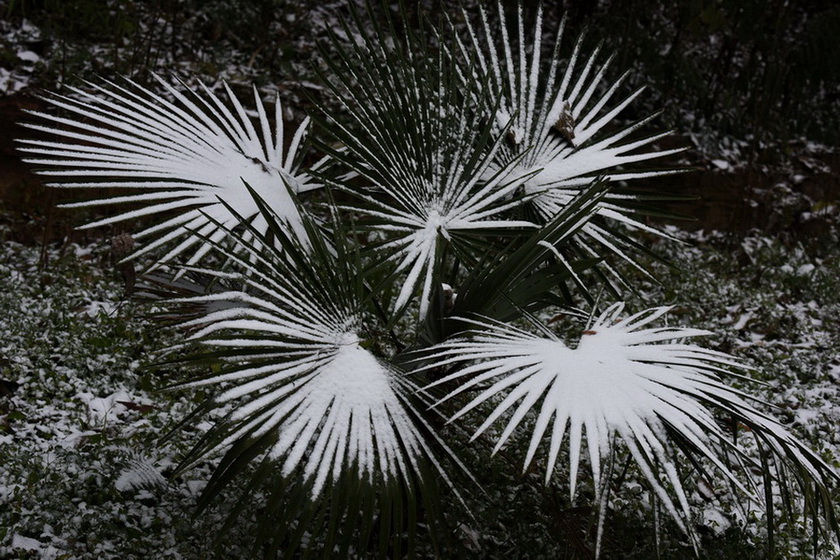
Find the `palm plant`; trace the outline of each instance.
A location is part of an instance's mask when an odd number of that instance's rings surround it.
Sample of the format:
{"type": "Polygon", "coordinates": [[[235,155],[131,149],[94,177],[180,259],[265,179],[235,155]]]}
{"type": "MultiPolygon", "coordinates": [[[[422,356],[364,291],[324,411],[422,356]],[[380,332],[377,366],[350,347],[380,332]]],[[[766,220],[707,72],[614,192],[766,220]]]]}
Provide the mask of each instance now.
{"type": "MultiPolygon", "coordinates": [[[[402,370],[380,357],[383,333],[361,271],[358,256],[345,246],[346,236],[338,235],[329,244],[310,217],[300,212],[307,242],[288,235],[284,222],[255,191],[251,191],[268,231],[262,233],[249,223],[246,232],[230,232],[243,254],[225,253],[236,272],[190,267],[188,274],[214,280],[214,289],[206,294],[169,298],[170,304],[199,311],[179,325],[190,334],[185,343],[168,349],[169,354],[192,348],[186,360],[192,362],[212,360],[219,368],[174,387],[183,389],[212,388],[217,396],[195,412],[201,414],[224,412],[213,428],[197,443],[179,467],[180,472],[216,453],[223,457],[208,487],[203,506],[238,475],[244,475],[251,459],[265,466],[251,473],[248,494],[270,475],[292,480],[297,499],[307,503],[326,499],[331,516],[348,517],[344,531],[353,531],[355,508],[376,508],[380,522],[388,513],[387,524],[398,534],[417,531],[399,508],[391,511],[392,494],[403,494],[410,505],[422,487],[434,486],[434,479],[450,480],[443,458],[459,463],[422,412],[431,404],[418,395],[420,387],[402,370]]],[[[335,521],[318,521],[324,514],[298,505],[283,513],[285,528],[271,531],[269,550],[298,546],[300,538],[286,533],[304,529],[330,541],[336,537],[335,521]]],[[[400,550],[387,531],[379,534],[381,548],[400,550]]],[[[277,497],[268,508],[277,509],[285,500],[277,497]]],[[[269,527],[276,521],[269,515],[262,524],[269,527]]],[[[361,527],[362,534],[373,531],[370,525],[361,527]]]]}
{"type": "Polygon", "coordinates": [[[545,458],[545,484],[567,480],[574,501],[580,463],[588,461],[600,514],[596,539],[599,543],[616,456],[627,451],[652,492],[683,531],[692,536],[686,465],[706,478],[719,473],[750,500],[763,485],[769,514],[775,485],[792,509],[792,481],[802,490],[806,512],[839,531],[830,489],[839,475],[724,378],[746,376],[748,368],[731,357],[684,341],[708,333],[697,329],[652,326],[668,309],[645,309],[622,317],[625,304],[617,301],[600,313],[592,287],[603,267],[627,284],[620,260],[643,266],[624,250],[635,245],[627,230],[651,230],[638,219],[636,201],[612,183],[660,173],[622,167],[672,153],[650,147],[661,135],[627,140],[650,119],[605,135],[604,130],[639,93],[605,111],[621,80],[599,93],[606,66],[595,69],[595,55],[578,71],[580,41],[559,78],[560,39],[543,74],[540,11],[532,45],[527,47],[521,8],[516,17],[518,45],[511,45],[504,11],[499,9],[501,44],[497,46],[487,12],[479,11],[480,28],[467,23],[467,41],[452,26],[430,34],[426,23],[399,31],[388,17],[355,18],[324,52],[322,79],[340,101],[341,110],[320,104],[314,118],[321,128],[316,147],[328,160],[303,168],[303,123],[286,149],[279,101],[273,128],[258,97],[255,126],[228,88],[232,111],[209,90],[185,94],[164,83],[169,100],[130,83],[50,98],[71,117],[40,115],[52,124],[31,126],[63,137],[61,141],[25,140],[23,149],[64,187],[143,189],[139,194],[92,200],[76,206],[139,203],[147,206],[88,224],[93,227],[167,211],[173,213],[136,235],[158,237],[130,258],[168,247],[154,262],[181,279],[156,276],[157,294],[168,293],[169,314],[189,333],[184,343],[170,349],[173,360],[212,366],[174,388],[208,390],[213,394],[185,423],[209,414],[216,422],[184,459],[180,469],[216,457],[219,463],[201,501],[204,508],[224,489],[239,485],[246,493],[230,519],[255,500],[263,507],[256,548],[272,558],[279,550],[389,556],[412,552],[443,522],[436,480],[460,497],[455,480],[470,480],[469,468],[454,451],[461,420],[480,418],[471,440],[481,446],[484,434],[495,441],[491,454],[523,436],[527,441],[524,466],[545,458]],[[755,454],[728,438],[721,421],[727,417],[748,427],[757,445],[762,480],[754,480],[755,454]],[[562,331],[547,318],[560,312],[590,323],[562,331]],[[299,194],[324,185],[324,198],[302,201],[299,194]],[[569,469],[557,465],[568,433],[569,469]]]}

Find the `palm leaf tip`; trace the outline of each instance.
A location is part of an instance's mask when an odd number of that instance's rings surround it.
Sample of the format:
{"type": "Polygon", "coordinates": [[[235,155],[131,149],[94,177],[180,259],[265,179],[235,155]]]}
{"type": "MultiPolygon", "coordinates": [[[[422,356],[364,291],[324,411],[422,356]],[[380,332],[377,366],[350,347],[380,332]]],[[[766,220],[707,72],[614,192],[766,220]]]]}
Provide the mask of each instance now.
{"type": "Polygon", "coordinates": [[[82,227],[95,227],[155,216],[167,216],[133,234],[136,239],[149,239],[133,255],[146,253],[167,245],[174,245],[158,262],[165,262],[190,253],[188,265],[197,262],[245,218],[255,218],[254,227],[266,230],[246,183],[289,222],[290,232],[301,233],[300,218],[290,195],[320,187],[300,166],[302,147],[309,119],[301,124],[286,147],[282,108],[277,97],[273,124],[269,119],[262,101],[254,89],[257,120],[253,123],[239,100],[225,84],[227,103],[207,88],[183,92],[156,77],[166,92],[160,95],[129,80],[124,86],[108,83],[103,86],[90,84],[91,92],[71,87],[71,96],[52,95],[46,99],[65,116],[48,113],[32,113],[46,123],[26,126],[54,137],[50,140],[23,139],[19,143],[29,162],[41,167],[39,172],[53,181],[53,187],[92,189],[124,189],[128,194],[69,204],[73,207],[115,206],[128,203],[140,206],[89,223],[82,227]]]}
{"type": "MultiPolygon", "coordinates": [[[[744,420],[781,461],[801,468],[813,480],[819,481],[831,469],[780,425],[743,400],[740,392],[721,382],[720,375],[746,368],[727,355],[686,343],[680,339],[706,335],[706,331],[673,327],[649,327],[650,323],[662,317],[669,308],[654,308],[620,319],[624,304],[612,305],[581,336],[576,346],[572,348],[543,329],[539,335],[492,320],[474,320],[476,328],[471,334],[439,344],[428,367],[453,366],[460,369],[433,384],[458,381],[462,384],[443,399],[462,397],[470,388],[479,393],[460,402],[454,420],[474,410],[487,409],[487,416],[475,432],[475,438],[500,421],[502,428],[493,452],[498,451],[527,420],[533,421],[525,463],[527,469],[544,440],[548,440],[546,482],[551,478],[567,434],[570,460],[570,493],[573,499],[582,452],[585,445],[596,489],[601,487],[601,466],[604,458],[614,452],[615,440],[623,443],[653,490],[680,526],[687,531],[684,521],[689,518],[688,501],[675,461],[675,450],[713,465],[741,490],[752,495],[729,467],[728,449],[750,462],[745,451],[731,444],[713,414],[713,408],[744,420]]],[[[750,473],[742,468],[742,474],[750,479],[750,473]]]]}

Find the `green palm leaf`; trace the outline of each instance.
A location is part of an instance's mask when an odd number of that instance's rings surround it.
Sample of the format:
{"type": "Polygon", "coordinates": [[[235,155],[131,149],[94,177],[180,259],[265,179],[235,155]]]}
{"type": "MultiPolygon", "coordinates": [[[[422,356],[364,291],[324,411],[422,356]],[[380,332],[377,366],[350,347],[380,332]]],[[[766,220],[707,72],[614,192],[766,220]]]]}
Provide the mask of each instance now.
{"type": "MultiPolygon", "coordinates": [[[[429,476],[448,482],[451,478],[439,454],[455,459],[420,411],[428,407],[416,383],[376,353],[379,333],[357,259],[339,242],[329,243],[315,224],[302,213],[307,245],[287,233],[280,218],[258,197],[254,200],[268,227],[266,235],[247,225],[257,242],[249,244],[243,233],[230,232],[243,254],[231,253],[218,245],[237,272],[193,268],[189,270],[216,280],[217,288],[210,293],[171,299],[170,303],[183,307],[194,316],[178,326],[191,332],[186,342],[170,348],[172,353],[194,348],[182,361],[212,365],[210,372],[181,384],[175,388],[208,391],[214,396],[197,411],[222,416],[185,458],[179,471],[215,455],[224,455],[205,493],[204,506],[234,481],[251,472],[247,490],[252,492],[269,481],[287,490],[273,493],[267,507],[276,512],[282,503],[296,509],[283,515],[297,516],[298,523],[288,522],[268,533],[269,546],[302,546],[306,523],[321,523],[326,541],[340,538],[345,547],[362,533],[372,535],[372,525],[386,515],[402,528],[421,506],[425,515],[433,515],[424,482],[429,476]]],[[[389,542],[404,530],[395,528],[378,535],[389,542]]]]}
{"type": "Polygon", "coordinates": [[[351,170],[363,183],[346,182],[338,186],[358,200],[348,208],[369,219],[359,225],[374,230],[383,238],[376,246],[377,266],[390,266],[389,284],[394,276],[405,275],[393,307],[401,312],[419,290],[421,318],[426,314],[444,245],[462,246],[464,236],[472,239],[535,226],[531,222],[510,217],[507,213],[521,204],[521,198],[513,196],[527,177],[510,174],[515,161],[491,172],[503,140],[491,135],[493,125],[484,119],[484,109],[491,104],[488,88],[476,94],[476,100],[462,96],[458,86],[456,66],[448,59],[429,53],[422,37],[409,34],[402,40],[389,35],[376,23],[372,35],[359,26],[360,41],[340,49],[340,58],[328,61],[332,75],[324,77],[345,107],[346,119],[324,124],[326,129],[343,148],[335,151],[326,146],[335,160],[351,170]]]}
{"type": "Polygon", "coordinates": [[[597,264],[598,260],[571,261],[563,256],[558,249],[568,242],[591,218],[607,191],[605,183],[597,182],[581,193],[555,216],[551,222],[529,236],[516,239],[501,250],[487,253],[473,265],[457,287],[457,295],[449,311],[440,305],[432,307],[425,323],[426,327],[422,337],[425,344],[434,344],[472,327],[457,318],[476,315],[501,321],[512,321],[550,307],[561,307],[573,312],[575,300],[565,285],[570,282],[578,286],[585,298],[594,299],[580,277],[581,272],[597,264]]]}
{"type": "MultiPolygon", "coordinates": [[[[496,165],[492,172],[518,161],[510,171],[515,175],[529,175],[523,186],[525,193],[532,195],[529,203],[543,223],[549,221],[597,176],[610,183],[648,178],[677,171],[633,169],[633,165],[675,154],[683,149],[655,149],[654,145],[671,133],[667,132],[632,140],[656,115],[649,116],[634,124],[614,130],[616,118],[642,93],[640,88],[619,102],[613,101],[627,74],[602,88],[612,57],[599,64],[600,47],[587,57],[582,52],[583,36],[577,41],[564,69],[559,66],[565,19],[561,24],[549,59],[544,64],[542,38],[542,9],[538,8],[533,33],[526,34],[522,6],[520,2],[513,33],[504,9],[499,5],[499,23],[493,26],[485,8],[480,8],[480,25],[473,25],[465,13],[467,40],[457,39],[461,58],[478,63],[463,71],[463,80],[488,80],[500,97],[500,103],[492,117],[497,133],[506,137],[506,141],[496,155],[496,165]]],[[[636,218],[643,196],[626,191],[612,191],[604,199],[595,219],[581,228],[575,243],[582,256],[598,258],[604,254],[615,254],[644,272],[628,250],[637,249],[614,231],[614,224],[663,235],[636,218]]],[[[606,269],[614,278],[626,284],[615,268],[605,262],[606,269]]]]}

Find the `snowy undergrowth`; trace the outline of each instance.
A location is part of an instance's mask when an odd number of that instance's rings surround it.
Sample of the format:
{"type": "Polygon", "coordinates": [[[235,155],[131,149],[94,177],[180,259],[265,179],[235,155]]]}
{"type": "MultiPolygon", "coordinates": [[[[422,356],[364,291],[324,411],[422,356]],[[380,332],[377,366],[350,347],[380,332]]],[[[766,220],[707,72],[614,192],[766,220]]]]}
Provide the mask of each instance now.
{"type": "Polygon", "coordinates": [[[178,558],[206,557],[218,517],[210,515],[194,522],[195,501],[208,476],[208,467],[195,468],[187,477],[168,481],[167,475],[187,447],[181,435],[161,446],[159,439],[193,404],[177,395],[153,390],[171,381],[172,371],[148,369],[150,351],[163,345],[162,336],[140,317],[133,305],[119,306],[122,288],[104,269],[92,249],[72,246],[62,258],[52,250],[47,255],[48,265],[39,268],[40,250],[8,242],[0,246],[0,475],[0,558],[71,558],[75,559],[178,558]]]}
{"type": "MultiPolygon", "coordinates": [[[[840,285],[840,254],[836,238],[802,243],[787,243],[756,233],[743,239],[718,233],[687,233],[674,229],[668,232],[687,242],[686,246],[662,247],[679,270],[669,272],[664,267],[656,272],[662,284],[645,286],[645,296],[678,305],[674,312],[684,324],[702,324],[715,333],[706,343],[712,348],[730,353],[753,366],[755,383],[737,382],[733,384],[769,405],[768,410],[794,433],[805,441],[833,468],[840,468],[840,365],[840,285]]],[[[704,522],[713,533],[722,533],[731,526],[744,528],[744,538],[760,546],[766,541],[766,532],[760,508],[741,509],[721,496],[705,496],[704,522]]],[[[785,558],[811,557],[810,530],[801,518],[783,522],[779,527],[785,558]]],[[[749,447],[750,433],[735,425],[732,436],[749,447]]],[[[838,549],[822,550],[818,557],[837,558],[838,549]]]]}
{"type": "Polygon", "coordinates": [[[29,87],[32,76],[36,71],[40,63],[40,58],[38,54],[29,49],[28,44],[37,43],[41,38],[41,31],[29,22],[24,20],[17,26],[13,26],[6,21],[0,20],[0,59],[3,63],[0,69],[0,95],[10,95],[29,87]]]}
{"type": "Polygon", "coordinates": [[[701,318],[716,335],[710,341],[716,349],[734,354],[756,367],[755,377],[767,384],[755,386],[758,396],[779,407],[778,413],[815,445],[834,466],[840,465],[840,435],[831,426],[840,422],[840,332],[837,327],[840,322],[840,293],[837,280],[840,276],[840,253],[836,247],[807,247],[801,244],[785,245],[772,238],[756,235],[737,240],[718,234],[686,234],[673,231],[690,243],[690,247],[671,247],[669,257],[682,270],[675,272],[677,284],[670,282],[668,277],[652,294],[681,306],[677,311],[690,323],[701,318]]]}
{"type": "Polygon", "coordinates": [[[317,50],[315,41],[326,39],[330,31],[338,27],[339,16],[349,3],[344,0],[310,3],[281,1],[270,3],[211,1],[199,3],[186,10],[181,5],[161,6],[141,2],[109,0],[95,3],[77,3],[67,8],[74,16],[61,15],[50,8],[27,10],[13,4],[4,12],[0,6],[0,97],[47,86],[78,85],[82,79],[129,77],[142,80],[152,72],[176,77],[189,84],[205,83],[215,91],[221,92],[223,83],[250,93],[253,84],[268,97],[279,91],[287,107],[286,119],[292,119],[297,110],[307,104],[309,95],[318,96],[323,88],[317,84],[310,59],[317,50]]]}
{"type": "MultiPolygon", "coordinates": [[[[161,447],[158,440],[194,403],[153,389],[171,380],[177,372],[145,369],[152,351],[167,342],[128,305],[117,308],[122,288],[100,264],[90,248],[74,248],[61,258],[50,252],[48,266],[39,271],[39,250],[7,242],[0,253],[0,371],[0,558],[202,558],[222,515],[193,518],[197,494],[209,476],[209,467],[199,467],[176,481],[165,477],[187,448],[187,433],[161,447]]],[[[840,329],[840,257],[835,250],[789,246],[767,237],[749,237],[740,242],[717,235],[687,234],[676,230],[669,232],[688,241],[688,246],[662,246],[682,271],[657,270],[662,283],[644,286],[645,297],[680,305],[674,312],[684,324],[704,323],[719,335],[708,340],[708,346],[735,354],[757,367],[755,376],[767,385],[750,384],[749,391],[779,408],[772,411],[834,466],[840,466],[840,390],[840,329]]],[[[464,459],[486,478],[487,497],[472,502],[475,518],[459,527],[468,549],[477,553],[519,558],[536,551],[557,558],[580,553],[571,537],[586,528],[590,513],[567,502],[566,488],[541,486],[542,473],[535,470],[521,477],[519,455],[512,451],[487,464],[479,450],[464,459]]],[[[762,558],[766,536],[760,507],[746,508],[701,483],[694,488],[692,499],[698,506],[695,522],[703,534],[703,552],[725,558],[762,558]]],[[[611,497],[606,530],[607,547],[623,550],[627,558],[646,558],[655,548],[648,526],[653,516],[644,487],[630,474],[611,497]]],[[[801,519],[779,524],[779,547],[785,558],[811,557],[809,535],[801,519]]],[[[690,550],[675,527],[661,524],[662,549],[671,553],[690,550]]],[[[237,558],[242,552],[230,542],[218,557],[237,558]]],[[[838,552],[825,550],[818,557],[831,558],[838,552]]]]}

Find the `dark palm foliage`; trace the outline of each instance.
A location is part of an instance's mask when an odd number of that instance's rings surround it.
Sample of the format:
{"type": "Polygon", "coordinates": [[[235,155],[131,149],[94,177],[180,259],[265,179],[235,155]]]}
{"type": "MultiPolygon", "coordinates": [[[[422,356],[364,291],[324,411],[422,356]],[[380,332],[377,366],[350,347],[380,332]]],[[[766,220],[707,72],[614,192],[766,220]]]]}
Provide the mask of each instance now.
{"type": "Polygon", "coordinates": [[[407,32],[404,43],[391,46],[383,28],[376,24],[370,33],[360,26],[359,37],[354,46],[338,49],[341,56],[326,61],[331,72],[324,79],[347,109],[347,120],[324,127],[342,149],[328,150],[334,161],[346,167],[362,180],[336,185],[355,199],[347,208],[367,218],[359,226],[384,238],[370,245],[373,267],[387,267],[386,285],[401,284],[393,306],[400,313],[419,289],[420,316],[424,318],[449,245],[455,253],[474,248],[475,241],[509,230],[536,227],[531,222],[513,217],[511,211],[522,204],[521,187],[529,174],[511,174],[517,158],[500,167],[495,162],[503,143],[502,136],[494,133],[495,126],[486,119],[486,112],[493,109],[493,90],[479,81],[473,95],[464,96],[458,81],[458,66],[450,59],[427,52],[423,36],[407,32]]]}
{"type": "MultiPolygon", "coordinates": [[[[238,476],[250,476],[247,493],[255,491],[268,479],[285,490],[270,489],[269,510],[286,518],[283,531],[266,533],[269,549],[297,547],[303,535],[331,540],[361,530],[360,546],[369,541],[373,519],[392,528],[378,532],[379,546],[399,550],[402,544],[392,536],[415,532],[417,515],[433,516],[434,508],[418,506],[439,480],[450,481],[439,455],[454,459],[421,412],[430,405],[418,397],[419,386],[401,370],[379,357],[383,325],[362,278],[358,255],[348,251],[344,234],[330,243],[302,209],[300,214],[308,243],[288,235],[280,218],[252,191],[267,229],[264,234],[248,224],[244,233],[229,233],[246,254],[225,254],[235,272],[190,268],[190,272],[214,287],[208,294],[169,298],[171,304],[185,307],[183,315],[195,315],[178,326],[190,333],[185,343],[170,349],[170,354],[193,348],[177,361],[216,364],[211,372],[178,385],[172,389],[210,388],[216,396],[195,412],[222,415],[182,462],[179,471],[217,454],[223,457],[205,493],[204,506],[238,476]],[[254,471],[249,470],[251,462],[261,465],[254,471]],[[247,242],[249,232],[257,243],[247,242]],[[292,514],[283,510],[293,504],[292,514]]],[[[278,520],[271,514],[262,525],[263,532],[278,520]]]]}

